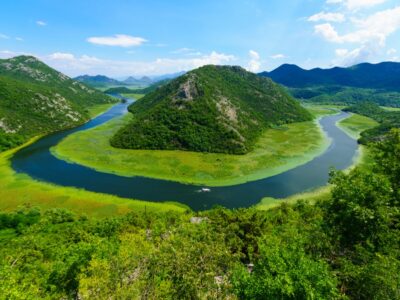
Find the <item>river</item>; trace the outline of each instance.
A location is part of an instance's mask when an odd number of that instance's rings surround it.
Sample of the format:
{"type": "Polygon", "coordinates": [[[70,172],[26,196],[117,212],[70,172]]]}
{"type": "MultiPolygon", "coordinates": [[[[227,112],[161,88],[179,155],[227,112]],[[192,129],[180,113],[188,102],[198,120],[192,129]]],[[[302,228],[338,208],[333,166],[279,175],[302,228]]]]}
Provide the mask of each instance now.
{"type": "Polygon", "coordinates": [[[323,117],[319,121],[325,133],[333,141],[325,152],[308,163],[272,177],[237,185],[222,187],[210,187],[208,192],[207,187],[184,184],[163,180],[141,177],[126,177],[100,172],[81,165],[68,163],[53,156],[50,151],[51,147],[57,144],[65,137],[75,132],[88,129],[104,123],[127,112],[128,103],[119,103],[103,114],[83,125],[76,128],[60,132],[44,137],[32,144],[18,151],[11,159],[12,167],[18,172],[25,173],[35,179],[60,185],[80,188],[91,191],[116,195],[122,197],[158,202],[171,201],[181,202],[195,210],[209,209],[215,205],[220,205],[230,208],[248,207],[257,203],[264,197],[282,198],[317,187],[325,185],[329,180],[329,168],[344,169],[351,165],[358,149],[357,142],[346,134],[336,126],[336,122],[348,116],[347,113],[342,112],[338,114],[323,117]]]}

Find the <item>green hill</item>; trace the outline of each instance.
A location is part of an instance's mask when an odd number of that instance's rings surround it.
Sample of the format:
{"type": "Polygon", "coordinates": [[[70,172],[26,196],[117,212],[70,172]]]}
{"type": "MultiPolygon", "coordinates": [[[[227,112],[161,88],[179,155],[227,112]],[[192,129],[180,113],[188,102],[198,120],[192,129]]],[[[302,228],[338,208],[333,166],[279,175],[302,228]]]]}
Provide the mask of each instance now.
{"type": "Polygon", "coordinates": [[[0,151],[19,145],[31,137],[79,125],[88,120],[89,116],[88,108],[95,105],[113,102],[113,99],[66,76],[43,63],[31,56],[20,56],[15,58],[0,60],[0,151]]]}
{"type": "Polygon", "coordinates": [[[303,121],[312,119],[311,115],[304,109],[278,85],[269,79],[260,77],[239,67],[215,66],[210,65],[192,71],[178,78],[147,95],[129,108],[134,117],[132,122],[127,126],[121,129],[111,140],[112,145],[119,148],[142,149],[184,150],[204,152],[243,154],[251,150],[255,142],[263,130],[270,127],[287,123],[303,121]]]}

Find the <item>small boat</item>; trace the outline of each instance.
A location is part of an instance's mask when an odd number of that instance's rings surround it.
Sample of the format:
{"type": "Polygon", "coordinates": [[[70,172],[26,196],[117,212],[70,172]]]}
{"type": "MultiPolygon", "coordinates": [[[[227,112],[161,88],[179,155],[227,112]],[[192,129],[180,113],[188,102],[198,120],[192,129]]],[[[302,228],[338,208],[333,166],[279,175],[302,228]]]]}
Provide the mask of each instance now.
{"type": "Polygon", "coordinates": [[[208,188],[202,188],[201,191],[204,192],[209,192],[212,191],[208,188]]]}

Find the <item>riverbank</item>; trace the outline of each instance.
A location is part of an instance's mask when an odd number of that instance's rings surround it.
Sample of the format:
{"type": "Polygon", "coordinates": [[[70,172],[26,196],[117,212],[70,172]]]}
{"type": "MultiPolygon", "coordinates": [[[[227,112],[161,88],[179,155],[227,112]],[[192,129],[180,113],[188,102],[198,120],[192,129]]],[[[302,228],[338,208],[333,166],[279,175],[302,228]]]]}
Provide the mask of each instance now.
{"type": "MultiPolygon", "coordinates": [[[[321,200],[327,200],[330,196],[331,186],[329,184],[303,193],[299,193],[286,198],[280,198],[264,197],[255,207],[256,209],[263,210],[267,210],[281,205],[283,202],[292,204],[300,200],[306,200],[311,203],[321,200]]],[[[348,117],[336,123],[337,126],[352,138],[358,139],[362,131],[375,127],[378,123],[371,119],[357,114],[353,114],[348,117]]],[[[354,163],[345,171],[349,171],[356,167],[370,169],[373,163],[373,160],[371,152],[366,146],[360,145],[357,155],[354,158],[354,163]]]]}
{"type": "MultiPolygon", "coordinates": [[[[123,215],[131,211],[141,212],[146,211],[174,211],[183,212],[189,209],[182,204],[169,202],[160,203],[129,199],[122,198],[115,196],[87,191],[71,187],[64,187],[36,180],[25,174],[18,173],[13,170],[11,166],[10,159],[18,150],[31,144],[38,140],[41,137],[36,137],[20,147],[0,153],[0,211],[12,211],[22,206],[39,206],[45,209],[52,208],[66,208],[80,214],[85,214],[96,217],[107,217],[119,215],[123,215]]],[[[110,107],[102,105],[93,109],[90,114],[94,116],[107,110],[110,107]]]]}
{"type": "MultiPolygon", "coordinates": [[[[102,172],[114,174],[127,177],[140,176],[192,184],[212,186],[228,186],[270,177],[279,174],[308,162],[325,151],[331,142],[325,136],[317,122],[305,122],[286,125],[279,128],[267,130],[261,137],[253,151],[245,155],[233,155],[179,151],[158,151],[117,149],[110,146],[109,139],[116,131],[130,121],[131,116],[126,115],[89,130],[77,132],[67,137],[60,143],[51,149],[52,153],[60,159],[86,166],[102,172]]],[[[324,114],[332,114],[332,111],[324,110],[324,114]]],[[[321,109],[317,115],[321,115],[321,109]]]]}

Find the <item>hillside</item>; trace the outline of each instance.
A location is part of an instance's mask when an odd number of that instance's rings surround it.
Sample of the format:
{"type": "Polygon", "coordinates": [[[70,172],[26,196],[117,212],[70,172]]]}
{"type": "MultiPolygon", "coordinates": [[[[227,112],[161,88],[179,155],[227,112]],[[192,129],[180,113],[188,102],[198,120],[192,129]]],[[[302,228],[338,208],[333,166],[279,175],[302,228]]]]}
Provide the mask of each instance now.
{"type": "Polygon", "coordinates": [[[0,151],[13,147],[25,141],[30,137],[55,131],[79,125],[89,119],[88,108],[95,105],[113,102],[113,99],[68,77],[53,69],[31,56],[20,56],[15,58],[0,60],[0,151]]]}
{"type": "Polygon", "coordinates": [[[192,71],[176,79],[144,97],[129,108],[134,117],[132,123],[118,131],[111,141],[113,147],[136,149],[175,149],[205,152],[243,154],[251,150],[255,142],[263,130],[272,126],[288,123],[309,120],[313,117],[280,87],[269,79],[262,78],[239,67],[215,66],[210,65],[192,71]]]}
{"type": "Polygon", "coordinates": [[[306,87],[324,85],[334,85],[355,87],[359,88],[382,89],[400,91],[400,63],[392,62],[383,62],[378,64],[363,63],[351,67],[345,68],[336,67],[328,69],[317,68],[309,70],[305,70],[295,65],[284,64],[271,72],[263,72],[258,75],[269,77],[275,81],[289,87],[306,87]]]}
{"type": "Polygon", "coordinates": [[[295,65],[285,64],[270,72],[263,72],[258,75],[270,78],[275,81],[288,87],[290,92],[294,97],[313,102],[326,103],[338,103],[355,104],[361,101],[372,101],[380,105],[393,106],[400,106],[400,63],[390,62],[384,62],[377,64],[373,64],[365,63],[346,68],[337,67],[328,69],[317,68],[309,70],[305,70],[295,65]]]}

